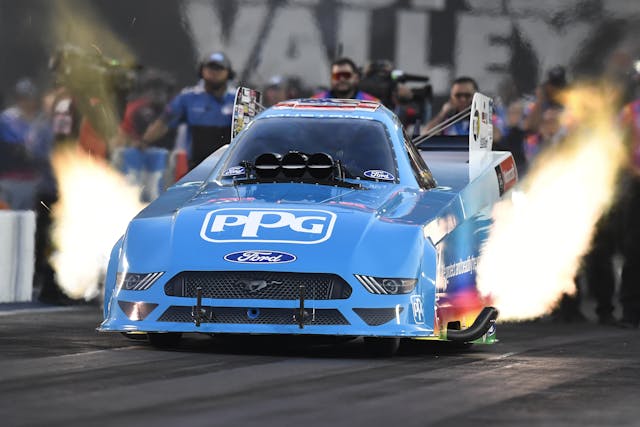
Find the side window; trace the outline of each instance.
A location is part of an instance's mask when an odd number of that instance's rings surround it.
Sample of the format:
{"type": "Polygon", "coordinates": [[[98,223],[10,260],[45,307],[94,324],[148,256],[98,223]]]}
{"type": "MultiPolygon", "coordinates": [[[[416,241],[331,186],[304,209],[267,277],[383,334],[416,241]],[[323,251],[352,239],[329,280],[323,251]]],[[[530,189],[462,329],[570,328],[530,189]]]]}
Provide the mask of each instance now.
{"type": "Polygon", "coordinates": [[[420,186],[425,189],[433,188],[437,186],[432,174],[418,150],[407,135],[405,130],[404,135],[404,144],[409,156],[410,164],[417,181],[420,186]]]}

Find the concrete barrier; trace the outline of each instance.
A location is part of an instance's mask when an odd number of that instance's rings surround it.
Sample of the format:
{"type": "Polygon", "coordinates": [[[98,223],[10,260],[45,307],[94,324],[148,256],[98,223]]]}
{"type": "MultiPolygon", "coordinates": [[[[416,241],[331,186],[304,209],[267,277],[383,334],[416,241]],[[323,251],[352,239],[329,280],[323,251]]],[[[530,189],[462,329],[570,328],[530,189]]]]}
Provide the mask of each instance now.
{"type": "Polygon", "coordinates": [[[23,302],[32,300],[35,250],[35,239],[36,217],[34,211],[22,211],[0,210],[0,302],[23,302]]]}

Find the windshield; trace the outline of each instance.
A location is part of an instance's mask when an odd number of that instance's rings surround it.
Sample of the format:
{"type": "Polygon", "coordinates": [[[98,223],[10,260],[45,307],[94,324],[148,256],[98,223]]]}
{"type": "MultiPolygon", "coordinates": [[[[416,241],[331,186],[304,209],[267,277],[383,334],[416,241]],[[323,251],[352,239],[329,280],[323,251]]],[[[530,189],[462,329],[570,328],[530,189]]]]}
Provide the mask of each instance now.
{"type": "Polygon", "coordinates": [[[277,153],[283,155],[290,151],[298,151],[309,155],[320,152],[324,152],[342,163],[347,178],[355,178],[370,179],[381,174],[372,172],[383,171],[387,173],[385,180],[395,182],[397,177],[396,164],[390,140],[383,124],[376,121],[363,119],[278,117],[256,120],[244,133],[222,169],[218,179],[231,178],[224,172],[239,165],[244,161],[254,163],[258,155],[265,153],[277,153]]]}

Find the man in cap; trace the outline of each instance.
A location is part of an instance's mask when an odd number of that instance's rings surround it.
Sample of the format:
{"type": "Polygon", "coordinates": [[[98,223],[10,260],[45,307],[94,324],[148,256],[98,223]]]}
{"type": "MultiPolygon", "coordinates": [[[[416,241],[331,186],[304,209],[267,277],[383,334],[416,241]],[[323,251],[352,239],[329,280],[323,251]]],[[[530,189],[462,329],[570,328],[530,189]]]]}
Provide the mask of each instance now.
{"type": "Polygon", "coordinates": [[[175,129],[181,124],[187,124],[187,150],[190,154],[189,159],[189,169],[193,168],[218,149],[230,142],[233,107],[235,98],[235,89],[231,87],[229,83],[235,76],[229,59],[223,52],[214,52],[204,58],[199,65],[198,74],[201,80],[196,86],[186,88],[168,104],[162,116],[149,126],[142,138],[142,142],[148,144],[162,137],[170,129],[175,129]]]}

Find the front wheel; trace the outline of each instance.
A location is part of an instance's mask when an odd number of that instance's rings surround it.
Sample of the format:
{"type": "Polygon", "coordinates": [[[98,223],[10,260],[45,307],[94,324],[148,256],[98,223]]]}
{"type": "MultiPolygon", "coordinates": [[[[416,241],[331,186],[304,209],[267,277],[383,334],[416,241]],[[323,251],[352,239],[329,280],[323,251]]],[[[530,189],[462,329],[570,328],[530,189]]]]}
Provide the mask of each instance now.
{"type": "Polygon", "coordinates": [[[365,337],[364,341],[367,352],[373,356],[378,357],[390,357],[396,354],[399,348],[400,344],[400,338],[396,337],[389,338],[385,337],[365,337]]]}
{"type": "Polygon", "coordinates": [[[149,333],[147,334],[149,342],[152,346],[159,348],[169,348],[176,347],[180,342],[182,337],[182,333],[177,333],[174,332],[170,333],[149,333]]]}

